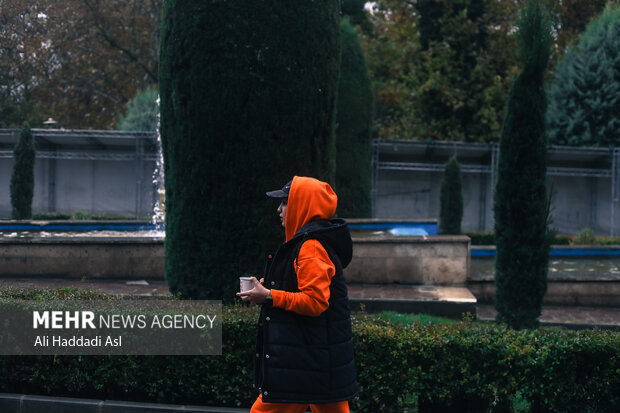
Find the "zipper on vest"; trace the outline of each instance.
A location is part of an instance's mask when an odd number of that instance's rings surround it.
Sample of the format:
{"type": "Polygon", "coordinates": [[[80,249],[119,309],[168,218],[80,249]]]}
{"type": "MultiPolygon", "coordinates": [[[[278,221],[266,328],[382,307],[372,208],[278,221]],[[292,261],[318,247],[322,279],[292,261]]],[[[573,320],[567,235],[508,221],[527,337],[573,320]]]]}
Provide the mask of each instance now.
{"type": "Polygon", "coordinates": [[[259,391],[262,395],[265,391],[265,375],[266,371],[265,366],[265,360],[267,340],[266,341],[267,333],[267,327],[265,319],[266,317],[266,311],[261,311],[261,315],[263,319],[261,321],[263,330],[263,334],[262,341],[263,339],[262,351],[260,362],[261,373],[260,378],[260,383],[258,383],[259,391]]]}

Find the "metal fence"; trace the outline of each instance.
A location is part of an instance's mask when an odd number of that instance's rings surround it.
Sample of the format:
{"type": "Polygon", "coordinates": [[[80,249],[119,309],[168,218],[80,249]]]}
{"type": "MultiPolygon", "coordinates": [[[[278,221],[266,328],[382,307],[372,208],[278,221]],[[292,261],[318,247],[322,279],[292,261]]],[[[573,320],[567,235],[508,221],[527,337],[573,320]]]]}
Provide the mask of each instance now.
{"type": "MultiPolygon", "coordinates": [[[[451,156],[456,155],[463,174],[463,193],[465,206],[463,229],[469,231],[493,229],[493,193],[495,186],[499,148],[498,144],[476,144],[457,142],[427,142],[375,140],[373,144],[373,184],[372,188],[373,216],[380,218],[437,218],[439,214],[439,191],[445,165],[451,156]]],[[[616,235],[619,229],[616,219],[618,206],[619,157],[620,148],[567,147],[549,146],[547,172],[552,193],[552,224],[560,233],[574,233],[586,227],[593,229],[597,234],[616,235]]]]}
{"type": "MultiPolygon", "coordinates": [[[[92,213],[106,213],[142,216],[151,216],[157,196],[157,188],[153,178],[157,157],[157,136],[155,132],[106,131],[96,130],[63,130],[33,129],[36,150],[35,173],[35,190],[33,202],[33,212],[69,212],[82,211],[92,213]]],[[[0,216],[6,217],[10,215],[10,180],[13,162],[13,150],[20,133],[20,129],[0,129],[0,216]]]]}
{"type": "MultiPolygon", "coordinates": [[[[153,132],[82,130],[33,129],[36,150],[34,212],[86,212],[150,216],[158,197],[153,175],[158,155],[157,133],[153,132]]],[[[493,230],[493,192],[495,185],[499,148],[497,144],[474,144],[458,142],[427,142],[374,140],[372,161],[373,177],[372,193],[373,216],[378,218],[422,219],[439,218],[439,192],[445,164],[452,155],[457,155],[463,174],[463,192],[465,208],[463,222],[463,231],[493,230]]],[[[620,148],[579,148],[550,146],[548,152],[549,187],[553,188],[552,205],[552,224],[560,233],[574,233],[585,227],[591,228],[598,234],[616,235],[620,232],[620,223],[617,223],[620,167],[620,148]]],[[[21,131],[17,129],[0,129],[0,217],[10,217],[10,179],[13,161],[13,150],[21,131]]]]}

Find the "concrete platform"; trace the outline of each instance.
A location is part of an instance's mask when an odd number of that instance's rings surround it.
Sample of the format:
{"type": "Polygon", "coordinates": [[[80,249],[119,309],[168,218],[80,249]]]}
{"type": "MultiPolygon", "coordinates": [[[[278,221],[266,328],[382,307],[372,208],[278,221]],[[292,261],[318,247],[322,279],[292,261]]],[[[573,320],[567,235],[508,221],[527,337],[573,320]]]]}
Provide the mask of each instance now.
{"type": "Polygon", "coordinates": [[[163,239],[147,237],[72,237],[70,238],[0,238],[0,276],[11,277],[31,276],[80,279],[84,277],[106,279],[121,279],[126,277],[138,280],[148,278],[164,280],[164,265],[165,255],[163,239]]]}
{"type": "Polygon", "coordinates": [[[400,236],[381,235],[366,237],[353,236],[353,258],[350,264],[344,270],[344,277],[348,283],[386,284],[393,283],[399,284],[440,285],[448,286],[465,284],[469,275],[470,261],[470,239],[466,236],[400,236]]]}
{"type": "MultiPolygon", "coordinates": [[[[89,236],[82,234],[67,236],[43,236],[37,235],[20,237],[16,236],[0,237],[0,277],[43,277],[80,279],[84,276],[103,280],[127,278],[137,280],[144,279],[165,280],[165,253],[164,238],[148,232],[143,236],[127,234],[123,235],[114,231],[109,235],[96,234],[89,236]]],[[[345,280],[351,283],[391,283],[437,285],[465,285],[469,274],[470,260],[470,239],[466,236],[446,236],[440,235],[418,236],[400,236],[383,235],[369,237],[353,236],[353,261],[344,271],[345,280]]]]}

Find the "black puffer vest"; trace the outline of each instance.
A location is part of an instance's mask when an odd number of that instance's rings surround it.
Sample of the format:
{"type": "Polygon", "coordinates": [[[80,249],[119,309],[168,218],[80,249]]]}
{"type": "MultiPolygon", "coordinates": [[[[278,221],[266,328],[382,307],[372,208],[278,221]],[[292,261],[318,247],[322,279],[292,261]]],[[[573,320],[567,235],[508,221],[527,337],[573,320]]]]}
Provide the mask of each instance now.
{"type": "Polygon", "coordinates": [[[352,259],[352,243],[346,222],[341,219],[314,221],[301,228],[292,239],[281,245],[274,257],[268,260],[265,277],[265,287],[293,292],[298,291],[294,262],[304,241],[314,238],[322,243],[336,269],[330,287],[329,308],[317,317],[305,316],[271,306],[271,302],[263,304],[260,317],[255,360],[255,385],[266,402],[309,403],[326,403],[353,399],[357,394],[357,387],[351,328],[350,310],[346,286],[342,271],[352,259]]]}

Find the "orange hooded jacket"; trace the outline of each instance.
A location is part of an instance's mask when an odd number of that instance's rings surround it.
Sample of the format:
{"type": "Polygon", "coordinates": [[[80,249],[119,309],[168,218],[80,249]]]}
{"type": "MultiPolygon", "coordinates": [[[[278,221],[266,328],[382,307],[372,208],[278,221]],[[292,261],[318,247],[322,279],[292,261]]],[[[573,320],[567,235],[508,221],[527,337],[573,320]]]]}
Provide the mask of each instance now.
{"type": "MultiPolygon", "coordinates": [[[[335,273],[335,267],[324,248],[319,241],[310,239],[302,245],[295,263],[295,270],[297,275],[299,292],[290,292],[272,289],[273,306],[285,309],[305,316],[318,316],[329,307],[330,289],[331,280],[335,273]]],[[[286,241],[290,240],[301,227],[310,222],[323,219],[329,219],[334,216],[337,205],[337,196],[328,184],[313,178],[295,176],[289,192],[285,224],[286,241]]]]}

